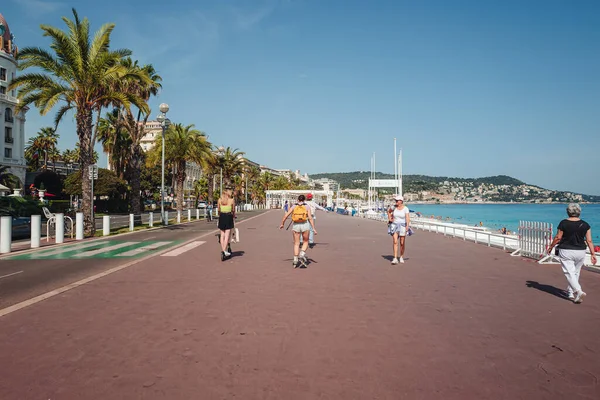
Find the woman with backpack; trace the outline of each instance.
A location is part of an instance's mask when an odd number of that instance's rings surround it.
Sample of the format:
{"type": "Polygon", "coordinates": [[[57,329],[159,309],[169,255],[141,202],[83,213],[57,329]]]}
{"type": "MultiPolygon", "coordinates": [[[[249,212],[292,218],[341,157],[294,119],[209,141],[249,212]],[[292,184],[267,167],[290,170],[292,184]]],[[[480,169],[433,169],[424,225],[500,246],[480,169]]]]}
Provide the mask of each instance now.
{"type": "Polygon", "coordinates": [[[405,239],[410,226],[410,220],[409,209],[404,205],[403,196],[399,195],[393,198],[396,202],[394,207],[388,209],[388,220],[392,229],[391,233],[393,238],[393,247],[394,257],[391,264],[405,263],[403,257],[405,250],[405,239]],[[398,242],[400,242],[400,257],[398,260],[398,242]]]}
{"type": "Polygon", "coordinates": [[[280,225],[280,229],[283,229],[286,219],[291,215],[293,224],[292,228],[294,241],[294,252],[293,265],[295,269],[298,265],[299,259],[300,258],[304,264],[307,260],[305,254],[309,244],[309,234],[311,227],[315,235],[317,234],[314,224],[310,207],[305,202],[305,195],[299,195],[297,204],[296,204],[290,208],[283,218],[280,225]],[[300,248],[300,238],[302,235],[303,241],[302,248],[300,248]]]}

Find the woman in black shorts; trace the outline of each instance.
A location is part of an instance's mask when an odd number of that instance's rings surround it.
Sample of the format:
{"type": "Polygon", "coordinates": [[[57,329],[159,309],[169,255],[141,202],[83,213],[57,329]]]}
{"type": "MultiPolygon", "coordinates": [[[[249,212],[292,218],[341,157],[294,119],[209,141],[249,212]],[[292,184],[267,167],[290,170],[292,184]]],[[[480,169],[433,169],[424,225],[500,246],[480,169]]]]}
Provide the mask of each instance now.
{"type": "Polygon", "coordinates": [[[234,227],[235,209],[235,201],[232,197],[232,193],[230,189],[225,189],[218,201],[218,211],[219,213],[218,228],[221,232],[220,237],[220,241],[222,252],[222,259],[231,256],[229,245],[231,231],[234,227]]]}

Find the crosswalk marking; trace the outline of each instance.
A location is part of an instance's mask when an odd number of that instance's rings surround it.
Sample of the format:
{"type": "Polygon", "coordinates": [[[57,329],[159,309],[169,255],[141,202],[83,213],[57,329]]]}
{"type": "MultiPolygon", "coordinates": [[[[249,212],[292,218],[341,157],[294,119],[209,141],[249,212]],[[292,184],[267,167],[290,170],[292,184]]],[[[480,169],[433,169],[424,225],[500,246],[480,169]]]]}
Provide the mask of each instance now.
{"type": "Polygon", "coordinates": [[[161,242],[157,242],[141,247],[121,253],[117,254],[118,257],[128,257],[135,256],[142,253],[153,250],[157,250],[156,249],[171,243],[170,241],[165,241],[161,242]]]}
{"type": "Polygon", "coordinates": [[[75,251],[96,246],[100,243],[96,242],[91,242],[93,243],[89,243],[72,246],[64,247],[60,246],[56,249],[49,251],[43,251],[36,254],[42,257],[51,256],[71,251],[75,251]]]}
{"type": "Polygon", "coordinates": [[[78,254],[76,254],[72,257],[91,257],[98,254],[103,253],[104,253],[115,250],[121,248],[137,244],[140,242],[124,242],[122,243],[116,244],[111,246],[105,247],[87,252],[83,252],[78,254]]]}
{"type": "Polygon", "coordinates": [[[164,254],[161,255],[164,257],[172,257],[177,256],[186,252],[207,242],[203,241],[194,241],[164,254]]]}

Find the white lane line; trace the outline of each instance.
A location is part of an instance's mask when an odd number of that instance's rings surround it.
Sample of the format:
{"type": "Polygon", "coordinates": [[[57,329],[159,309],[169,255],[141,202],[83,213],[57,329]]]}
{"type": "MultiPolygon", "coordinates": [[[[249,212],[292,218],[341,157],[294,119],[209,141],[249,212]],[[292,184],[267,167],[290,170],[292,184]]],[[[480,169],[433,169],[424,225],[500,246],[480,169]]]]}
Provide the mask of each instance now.
{"type": "Polygon", "coordinates": [[[0,279],[8,277],[19,274],[25,271],[19,271],[17,272],[16,272],[9,274],[1,276],[0,275],[0,279]]]}
{"type": "Polygon", "coordinates": [[[137,244],[140,242],[124,242],[118,244],[106,247],[105,247],[87,252],[83,252],[75,255],[72,257],[88,257],[97,255],[103,253],[108,252],[119,249],[120,248],[137,244]]]}
{"type": "Polygon", "coordinates": [[[161,255],[164,257],[172,257],[177,256],[186,252],[207,242],[203,241],[195,241],[190,243],[189,243],[173,250],[164,254],[161,255]]]}
{"type": "MultiPolygon", "coordinates": [[[[140,263],[159,255],[163,252],[169,249],[158,250],[158,254],[151,254],[105,271],[81,280],[42,294],[0,310],[0,318],[12,313],[33,305],[40,302],[58,295],[67,291],[73,289],[127,268],[140,263]]],[[[268,210],[259,214],[238,222],[238,225],[274,212],[273,210],[268,210]]],[[[205,237],[219,232],[215,230],[211,230],[201,235],[197,238],[205,237]]],[[[195,241],[192,239],[185,244],[195,241]]]]}
{"type": "Polygon", "coordinates": [[[169,244],[173,242],[169,241],[164,241],[162,242],[158,242],[148,245],[131,250],[116,255],[116,256],[121,257],[127,257],[134,256],[147,251],[155,250],[158,248],[169,244]]]}

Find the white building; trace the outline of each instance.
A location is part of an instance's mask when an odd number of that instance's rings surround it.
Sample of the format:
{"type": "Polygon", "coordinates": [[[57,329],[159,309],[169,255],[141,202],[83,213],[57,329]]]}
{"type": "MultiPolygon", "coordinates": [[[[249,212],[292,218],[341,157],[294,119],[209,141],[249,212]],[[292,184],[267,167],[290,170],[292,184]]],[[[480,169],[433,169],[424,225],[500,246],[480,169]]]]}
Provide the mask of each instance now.
{"type": "Polygon", "coordinates": [[[16,57],[18,49],[14,42],[14,36],[10,31],[9,26],[4,18],[0,13],[0,130],[3,134],[3,140],[0,138],[0,155],[1,165],[9,167],[11,173],[18,177],[23,186],[25,182],[26,168],[26,162],[24,156],[25,132],[24,128],[25,122],[25,115],[27,108],[17,115],[15,112],[15,108],[18,103],[15,90],[9,91],[8,87],[16,75],[17,69],[17,64],[16,57]]]}

